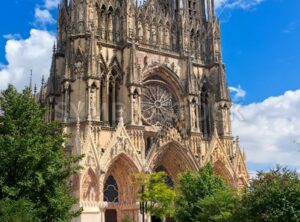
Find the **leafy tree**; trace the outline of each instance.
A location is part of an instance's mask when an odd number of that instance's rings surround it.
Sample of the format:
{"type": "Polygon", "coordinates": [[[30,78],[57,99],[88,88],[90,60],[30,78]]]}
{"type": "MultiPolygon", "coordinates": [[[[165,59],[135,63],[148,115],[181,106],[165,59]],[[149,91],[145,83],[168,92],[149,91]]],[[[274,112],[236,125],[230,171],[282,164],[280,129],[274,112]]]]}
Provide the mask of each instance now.
{"type": "Polygon", "coordinates": [[[197,215],[196,217],[196,221],[219,222],[229,222],[238,221],[240,222],[242,220],[236,220],[236,219],[235,215],[239,208],[238,207],[240,202],[239,197],[236,192],[227,188],[228,189],[220,190],[215,190],[213,194],[207,196],[198,202],[198,208],[201,209],[197,215]]]}
{"type": "Polygon", "coordinates": [[[27,200],[22,199],[15,201],[7,199],[5,200],[1,200],[0,203],[0,221],[11,222],[40,222],[39,218],[38,220],[37,218],[36,211],[34,208],[34,204],[27,200]]]}
{"type": "Polygon", "coordinates": [[[174,189],[167,184],[167,174],[163,172],[158,172],[149,174],[142,173],[135,175],[135,181],[136,185],[140,188],[139,194],[139,198],[142,203],[146,203],[146,209],[151,215],[162,219],[165,217],[173,217],[175,212],[174,205],[176,194],[174,189]]]}
{"type": "MultiPolygon", "coordinates": [[[[77,201],[70,195],[70,190],[68,184],[67,179],[76,172],[79,168],[77,163],[81,157],[66,156],[63,145],[67,138],[63,131],[62,126],[57,123],[45,123],[44,118],[46,110],[39,105],[32,96],[30,89],[25,89],[22,93],[18,93],[14,86],[10,86],[2,94],[0,101],[0,109],[2,113],[0,117],[0,200],[12,200],[5,203],[10,209],[14,209],[15,204],[22,204],[33,210],[37,218],[42,221],[70,221],[71,218],[77,216],[80,212],[71,210],[71,208],[77,201]]],[[[0,217],[4,215],[2,211],[0,217]]]]}
{"type": "Polygon", "coordinates": [[[262,172],[258,173],[257,177],[250,182],[250,186],[242,198],[242,209],[241,207],[239,218],[247,218],[246,222],[287,222],[285,221],[294,222],[300,222],[300,178],[298,173],[282,167],[278,167],[268,172],[262,172]]]}
{"type": "Polygon", "coordinates": [[[179,181],[179,185],[177,193],[176,206],[176,217],[179,222],[185,222],[220,221],[232,221],[234,212],[238,203],[238,197],[234,191],[230,189],[220,177],[214,174],[213,169],[211,165],[207,165],[201,169],[198,173],[187,172],[181,175],[179,181]]]}

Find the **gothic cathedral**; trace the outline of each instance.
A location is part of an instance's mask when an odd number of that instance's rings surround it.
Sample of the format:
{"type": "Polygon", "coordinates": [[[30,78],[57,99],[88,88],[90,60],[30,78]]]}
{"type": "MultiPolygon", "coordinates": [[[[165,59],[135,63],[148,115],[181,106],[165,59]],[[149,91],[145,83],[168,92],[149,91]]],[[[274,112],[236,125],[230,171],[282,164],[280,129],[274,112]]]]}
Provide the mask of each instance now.
{"type": "Polygon", "coordinates": [[[50,76],[47,83],[42,85],[40,101],[49,107],[47,121],[59,121],[64,124],[66,133],[70,133],[72,137],[66,147],[66,152],[77,155],[86,154],[81,162],[83,169],[71,178],[71,184],[74,195],[78,198],[78,207],[83,207],[84,211],[74,222],[120,222],[127,215],[135,222],[140,220],[139,205],[137,201],[137,190],[132,183],[132,174],[140,172],[150,172],[164,170],[175,185],[178,174],[187,170],[196,171],[209,162],[214,166],[215,172],[223,177],[227,183],[236,188],[246,186],[249,177],[245,161],[245,153],[241,151],[238,138],[234,138],[231,131],[231,121],[230,117],[231,101],[226,81],[225,68],[222,62],[220,40],[220,25],[214,14],[214,0],[62,0],[59,9],[57,27],[57,42],[53,49],[53,57],[50,76]]]}

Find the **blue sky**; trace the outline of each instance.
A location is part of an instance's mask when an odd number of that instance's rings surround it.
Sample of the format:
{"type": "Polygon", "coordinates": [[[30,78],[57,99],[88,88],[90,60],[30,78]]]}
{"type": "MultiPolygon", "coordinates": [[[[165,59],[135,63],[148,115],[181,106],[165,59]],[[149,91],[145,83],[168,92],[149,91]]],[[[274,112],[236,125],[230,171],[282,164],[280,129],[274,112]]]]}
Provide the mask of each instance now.
{"type": "Polygon", "coordinates": [[[226,11],[219,16],[222,22],[223,55],[227,68],[229,85],[240,85],[246,90],[247,94],[244,102],[248,103],[260,101],[268,97],[280,95],[288,90],[292,90],[299,89],[300,77],[300,41],[300,0],[266,0],[253,8],[247,10],[237,9],[226,11]]]}
{"type": "MultiPolygon", "coordinates": [[[[300,170],[300,123],[300,92],[300,0],[216,0],[218,13],[221,21],[223,57],[227,70],[228,83],[231,88],[233,101],[233,131],[235,135],[240,135],[241,143],[248,155],[248,163],[250,170],[266,169],[278,163],[300,170]]],[[[51,50],[56,28],[55,24],[57,0],[11,0],[2,2],[0,17],[0,88],[4,88],[6,82],[13,82],[20,88],[29,81],[30,69],[33,69],[34,81],[38,83],[43,75],[48,75],[51,56],[51,50]]]]}

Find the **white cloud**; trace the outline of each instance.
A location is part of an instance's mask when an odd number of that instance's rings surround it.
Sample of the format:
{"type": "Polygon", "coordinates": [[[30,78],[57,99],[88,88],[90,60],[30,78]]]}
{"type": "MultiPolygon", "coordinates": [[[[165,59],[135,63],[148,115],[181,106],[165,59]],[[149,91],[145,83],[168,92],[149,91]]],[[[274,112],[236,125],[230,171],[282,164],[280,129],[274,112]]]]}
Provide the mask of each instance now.
{"type": "Polygon", "coordinates": [[[247,9],[252,8],[259,4],[263,2],[265,0],[215,0],[215,7],[218,9],[225,8],[229,8],[233,9],[234,8],[238,8],[247,9]]]}
{"type": "Polygon", "coordinates": [[[41,9],[37,7],[35,10],[35,21],[37,24],[44,25],[51,24],[55,23],[55,21],[51,13],[46,9],[41,9]]]}
{"type": "Polygon", "coordinates": [[[45,7],[48,9],[52,9],[57,7],[60,1],[61,0],[44,0],[45,7]]]}
{"type": "Polygon", "coordinates": [[[50,67],[51,61],[52,47],[55,40],[54,36],[48,32],[34,29],[30,30],[30,36],[26,39],[10,39],[6,42],[5,51],[6,55],[7,65],[2,65],[0,72],[0,89],[6,88],[9,83],[16,85],[18,89],[22,89],[25,85],[29,83],[30,70],[33,69],[33,80],[35,83],[39,83],[42,75],[48,75],[50,67]]]}
{"type": "Polygon", "coordinates": [[[248,105],[234,105],[232,110],[233,118],[233,133],[240,135],[242,145],[246,150],[249,162],[256,164],[279,164],[289,166],[293,168],[300,168],[300,144],[296,141],[300,141],[300,90],[295,91],[289,91],[278,97],[271,97],[262,102],[248,105]]]}
{"type": "Polygon", "coordinates": [[[288,34],[294,32],[299,26],[299,22],[297,21],[292,21],[292,23],[291,21],[283,31],[284,33],[288,34]]]}
{"type": "Polygon", "coordinates": [[[245,97],[246,95],[246,91],[242,89],[240,85],[237,87],[232,87],[234,86],[229,87],[230,92],[233,94],[233,101],[237,102],[238,101],[239,101],[245,97]]]}

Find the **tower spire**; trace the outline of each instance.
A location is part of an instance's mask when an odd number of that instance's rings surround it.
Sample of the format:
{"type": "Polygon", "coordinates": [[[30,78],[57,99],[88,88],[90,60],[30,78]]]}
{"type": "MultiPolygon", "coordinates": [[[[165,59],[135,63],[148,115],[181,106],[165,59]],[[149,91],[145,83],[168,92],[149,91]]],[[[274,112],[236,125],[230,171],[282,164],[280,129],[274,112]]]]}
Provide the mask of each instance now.
{"type": "Polygon", "coordinates": [[[30,90],[32,90],[32,79],[33,73],[31,68],[30,72],[30,76],[29,85],[30,90]]]}

